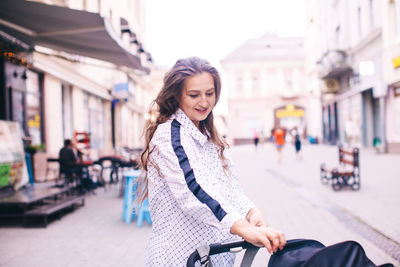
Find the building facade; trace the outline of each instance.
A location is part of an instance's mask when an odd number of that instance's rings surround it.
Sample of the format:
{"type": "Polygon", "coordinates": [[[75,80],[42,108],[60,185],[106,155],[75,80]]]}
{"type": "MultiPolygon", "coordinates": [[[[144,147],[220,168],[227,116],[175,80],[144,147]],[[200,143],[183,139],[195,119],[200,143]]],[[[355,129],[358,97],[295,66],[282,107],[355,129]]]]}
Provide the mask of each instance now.
{"type": "Polygon", "coordinates": [[[153,65],[150,52],[146,52],[144,14],[145,3],[141,0],[116,2],[103,0],[56,0],[52,1],[10,1],[3,1],[4,7],[3,12],[11,12],[23,8],[26,19],[7,20],[5,14],[0,22],[0,32],[2,56],[0,58],[1,85],[0,104],[0,119],[17,121],[23,130],[27,144],[44,147],[47,154],[55,156],[63,144],[63,139],[72,139],[76,133],[86,132],[90,137],[91,157],[95,158],[102,155],[113,153],[114,149],[122,147],[137,148],[143,146],[142,131],[149,105],[157,90],[154,86],[154,81],[160,79],[160,71],[153,65]],[[53,12],[52,16],[43,16],[36,18],[38,22],[30,24],[28,20],[34,21],[35,11],[42,12],[47,9],[53,12]],[[59,22],[64,19],[64,23],[59,22]]]}
{"type": "Polygon", "coordinates": [[[329,1],[320,1],[308,0],[307,28],[305,42],[311,50],[318,51],[317,64],[313,67],[318,73],[322,104],[322,117],[323,141],[331,144],[346,143],[357,146],[374,147],[379,151],[393,151],[398,149],[398,124],[395,119],[398,110],[397,106],[396,83],[399,79],[400,75],[399,69],[395,63],[398,57],[400,45],[398,35],[399,15],[399,1],[395,0],[381,1],[368,0],[348,1],[339,0],[329,1]],[[315,42],[317,36],[319,41],[315,42]]]}
{"type": "Polygon", "coordinates": [[[384,85],[387,89],[386,100],[386,114],[385,127],[387,146],[388,152],[393,152],[400,153],[400,0],[394,0],[392,1],[383,1],[383,5],[382,9],[383,13],[383,25],[382,34],[383,38],[382,77],[384,85]]]}
{"type": "Polygon", "coordinates": [[[312,110],[318,106],[319,99],[317,97],[314,104],[309,89],[305,85],[305,58],[302,38],[283,38],[270,34],[266,34],[258,39],[252,39],[240,46],[221,61],[224,73],[225,84],[228,91],[228,97],[227,136],[229,141],[234,144],[250,142],[255,134],[267,139],[271,134],[271,130],[277,127],[283,127],[289,130],[296,126],[303,136],[310,135],[318,137],[319,129],[318,120],[312,110]]]}

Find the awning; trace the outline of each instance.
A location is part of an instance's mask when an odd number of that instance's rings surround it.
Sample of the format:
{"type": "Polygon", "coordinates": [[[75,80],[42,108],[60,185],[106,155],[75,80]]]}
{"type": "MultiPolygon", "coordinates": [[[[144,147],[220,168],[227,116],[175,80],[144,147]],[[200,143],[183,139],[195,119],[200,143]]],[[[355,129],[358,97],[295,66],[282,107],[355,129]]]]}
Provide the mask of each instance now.
{"type": "Polygon", "coordinates": [[[125,48],[117,35],[107,21],[98,14],[56,6],[21,0],[0,0],[0,30],[14,37],[31,46],[37,45],[50,48],[56,50],[107,61],[119,66],[125,66],[134,69],[140,70],[148,73],[149,69],[142,66],[139,57],[132,54],[125,48]]]}

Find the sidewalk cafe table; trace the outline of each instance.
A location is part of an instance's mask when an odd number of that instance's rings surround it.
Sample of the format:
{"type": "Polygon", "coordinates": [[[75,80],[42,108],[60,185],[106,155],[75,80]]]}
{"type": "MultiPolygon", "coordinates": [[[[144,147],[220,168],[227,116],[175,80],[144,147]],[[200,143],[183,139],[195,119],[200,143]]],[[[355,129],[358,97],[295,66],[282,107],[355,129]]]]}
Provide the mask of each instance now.
{"type": "Polygon", "coordinates": [[[76,182],[80,183],[76,186],[81,190],[83,191],[86,189],[91,192],[91,188],[90,187],[86,188],[85,186],[85,179],[91,179],[90,176],[89,171],[89,167],[94,165],[94,162],[92,161],[81,161],[83,162],[75,163],[70,167],[73,169],[79,170],[75,172],[77,173],[78,181],[76,182]]]}

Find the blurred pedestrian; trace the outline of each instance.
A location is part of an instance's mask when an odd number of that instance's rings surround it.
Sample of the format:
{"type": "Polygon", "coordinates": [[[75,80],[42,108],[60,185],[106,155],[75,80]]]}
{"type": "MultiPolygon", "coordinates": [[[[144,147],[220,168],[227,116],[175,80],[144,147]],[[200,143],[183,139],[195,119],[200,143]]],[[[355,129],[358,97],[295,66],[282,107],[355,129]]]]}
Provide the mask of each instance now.
{"type": "Polygon", "coordinates": [[[296,156],[297,160],[301,160],[302,159],[301,148],[301,140],[300,135],[298,131],[297,127],[294,127],[292,132],[293,136],[295,149],[296,153],[296,156]]]}
{"type": "Polygon", "coordinates": [[[346,120],[345,127],[345,133],[346,145],[347,143],[348,147],[352,147],[355,143],[357,134],[357,130],[356,125],[353,120],[352,117],[350,117],[346,120]]]}
{"type": "Polygon", "coordinates": [[[259,142],[259,135],[258,131],[254,129],[253,134],[253,142],[255,146],[255,150],[257,151],[257,147],[259,142]]]}
{"type": "Polygon", "coordinates": [[[285,131],[283,128],[279,127],[273,131],[273,137],[278,156],[278,163],[281,163],[282,161],[282,151],[285,144],[285,131]]]}
{"type": "MultiPolygon", "coordinates": [[[[151,215],[153,223],[151,236],[145,252],[145,266],[185,266],[189,255],[198,247],[204,244],[218,243],[231,241],[240,237],[257,246],[265,246],[270,253],[282,249],[286,242],[284,234],[269,227],[261,213],[244,194],[232,169],[232,165],[225,152],[226,145],[219,136],[213,122],[213,109],[219,98],[221,92],[220,73],[205,60],[194,57],[178,60],[165,76],[163,86],[154,102],[158,112],[155,121],[148,121],[145,134],[145,149],[140,159],[144,172],[139,184],[138,197],[140,202],[148,196],[151,215]]],[[[210,260],[214,266],[233,266],[235,256],[231,253],[210,256],[210,260]]]]}

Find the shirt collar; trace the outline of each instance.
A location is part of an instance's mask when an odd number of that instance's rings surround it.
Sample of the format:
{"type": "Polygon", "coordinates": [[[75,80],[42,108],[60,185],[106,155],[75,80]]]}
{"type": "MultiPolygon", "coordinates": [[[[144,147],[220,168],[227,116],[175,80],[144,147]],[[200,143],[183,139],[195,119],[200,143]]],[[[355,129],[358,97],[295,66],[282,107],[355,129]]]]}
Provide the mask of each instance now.
{"type": "Polygon", "coordinates": [[[193,122],[184,112],[184,111],[179,108],[178,108],[174,115],[171,116],[171,119],[176,119],[181,125],[183,127],[188,131],[193,138],[199,142],[202,146],[206,143],[207,139],[207,136],[201,133],[199,129],[197,128],[193,122]]]}

